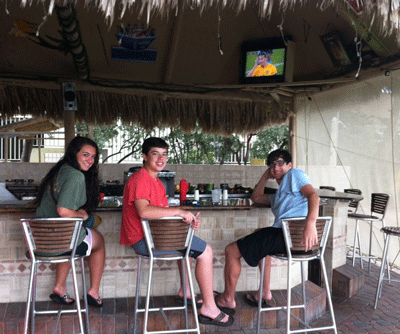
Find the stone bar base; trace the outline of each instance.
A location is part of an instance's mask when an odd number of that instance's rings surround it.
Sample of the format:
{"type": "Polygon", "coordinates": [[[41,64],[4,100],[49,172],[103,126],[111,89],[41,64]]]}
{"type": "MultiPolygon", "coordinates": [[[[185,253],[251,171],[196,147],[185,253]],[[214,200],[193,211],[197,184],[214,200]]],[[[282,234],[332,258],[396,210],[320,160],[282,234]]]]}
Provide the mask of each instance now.
{"type": "Polygon", "coordinates": [[[332,286],[332,294],[339,297],[350,298],[357,294],[363,287],[365,282],[365,277],[364,273],[360,268],[356,268],[346,264],[337,268],[333,269],[332,286]]]}

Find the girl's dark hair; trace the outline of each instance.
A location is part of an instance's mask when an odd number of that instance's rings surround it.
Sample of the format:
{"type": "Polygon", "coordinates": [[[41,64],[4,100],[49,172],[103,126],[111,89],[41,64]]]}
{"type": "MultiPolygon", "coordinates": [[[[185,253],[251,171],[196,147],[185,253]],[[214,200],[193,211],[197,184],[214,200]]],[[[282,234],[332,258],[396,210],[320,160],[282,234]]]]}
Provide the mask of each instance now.
{"type": "Polygon", "coordinates": [[[38,206],[40,204],[46,190],[50,189],[53,199],[55,199],[54,194],[54,185],[58,172],[62,165],[67,164],[83,173],[85,177],[87,202],[81,207],[89,213],[93,212],[97,208],[99,201],[99,178],[98,173],[99,149],[96,143],[89,138],[77,136],[72,140],[68,146],[64,156],[55,166],[53,166],[41,182],[35,202],[38,206]],[[89,145],[95,148],[96,152],[95,161],[88,171],[81,171],[77,158],[77,154],[85,145],[89,145]]]}

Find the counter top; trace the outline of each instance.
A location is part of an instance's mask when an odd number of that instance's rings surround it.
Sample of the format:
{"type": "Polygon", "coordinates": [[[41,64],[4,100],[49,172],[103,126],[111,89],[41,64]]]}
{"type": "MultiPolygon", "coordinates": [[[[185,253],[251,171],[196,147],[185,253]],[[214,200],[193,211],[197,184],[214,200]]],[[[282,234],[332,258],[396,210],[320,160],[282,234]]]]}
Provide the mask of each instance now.
{"type": "MultiPolygon", "coordinates": [[[[0,203],[0,213],[25,212],[34,212],[35,208],[31,202],[27,201],[4,201],[0,203]]],[[[347,193],[328,190],[322,189],[315,189],[318,195],[323,199],[333,199],[347,201],[359,201],[363,199],[364,196],[347,193]]],[[[181,206],[181,208],[189,210],[233,210],[248,210],[255,206],[253,205],[238,205],[234,206],[226,205],[215,205],[213,206],[181,206]]],[[[96,210],[97,212],[106,211],[122,211],[122,206],[116,207],[100,207],[96,210]]],[[[276,191],[276,189],[272,188],[268,188],[268,191],[276,191]]]]}
{"type": "MultiPolygon", "coordinates": [[[[362,195],[358,195],[354,194],[335,191],[324,189],[320,189],[314,188],[316,192],[322,200],[323,199],[337,199],[342,200],[353,201],[357,202],[363,199],[364,198],[362,195]]],[[[272,187],[266,187],[265,189],[265,193],[268,194],[272,194],[276,192],[278,187],[278,185],[277,184],[276,188],[272,187]]]]}
{"type": "MultiPolygon", "coordinates": [[[[220,206],[213,205],[215,206],[180,206],[180,208],[192,211],[215,210],[249,210],[253,207],[249,205],[227,206],[218,205],[220,206]]],[[[31,213],[35,212],[35,207],[31,205],[21,204],[4,204],[0,203],[0,213],[20,213],[22,212],[31,213]]],[[[95,212],[105,212],[118,211],[122,211],[122,207],[99,207],[95,212]]]]}

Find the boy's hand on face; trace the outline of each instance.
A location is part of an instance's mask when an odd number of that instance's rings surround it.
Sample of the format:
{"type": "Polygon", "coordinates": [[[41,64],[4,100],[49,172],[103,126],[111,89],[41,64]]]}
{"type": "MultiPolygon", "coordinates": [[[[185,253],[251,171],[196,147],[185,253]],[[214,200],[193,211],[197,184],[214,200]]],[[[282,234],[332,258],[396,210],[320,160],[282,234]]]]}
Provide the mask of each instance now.
{"type": "Polygon", "coordinates": [[[271,169],[272,168],[268,168],[265,172],[264,174],[264,178],[267,180],[270,179],[274,179],[271,169]]]}

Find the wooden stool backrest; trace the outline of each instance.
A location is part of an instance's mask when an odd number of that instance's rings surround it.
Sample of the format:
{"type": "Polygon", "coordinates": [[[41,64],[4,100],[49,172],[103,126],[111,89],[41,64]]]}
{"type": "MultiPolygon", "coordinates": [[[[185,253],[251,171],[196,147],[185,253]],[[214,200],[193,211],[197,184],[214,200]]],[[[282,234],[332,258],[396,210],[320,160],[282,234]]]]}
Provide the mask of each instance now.
{"type": "Polygon", "coordinates": [[[390,195],[383,193],[372,193],[371,196],[371,214],[373,214],[373,213],[382,215],[382,219],[384,217],[386,212],[387,206],[389,199],[390,195]]]}
{"type": "Polygon", "coordinates": [[[154,245],[154,250],[161,251],[182,250],[187,247],[187,241],[190,224],[183,222],[183,219],[179,217],[168,217],[168,218],[148,220],[148,224],[150,229],[151,235],[152,240],[154,245]]]}
{"type": "Polygon", "coordinates": [[[82,219],[56,218],[42,218],[40,219],[25,219],[21,221],[26,228],[24,226],[24,231],[33,243],[33,249],[32,251],[40,253],[62,253],[71,251],[78,236],[78,231],[82,223],[82,219]]]}
{"type": "MultiPolygon", "coordinates": [[[[286,219],[282,219],[283,223],[284,221],[288,224],[283,224],[283,228],[287,227],[288,235],[290,239],[290,243],[289,243],[291,251],[299,252],[305,250],[305,245],[301,243],[304,229],[306,221],[306,218],[290,218],[286,219]]],[[[317,233],[318,237],[318,243],[313,246],[311,250],[317,250],[322,248],[324,242],[327,236],[327,221],[332,219],[329,217],[319,217],[316,222],[317,233]]]]}
{"type": "MultiPolygon", "coordinates": [[[[362,195],[362,194],[361,190],[357,189],[344,189],[344,193],[356,194],[357,195],[362,195]]],[[[355,209],[351,212],[356,212],[358,208],[359,202],[360,201],[350,201],[348,207],[355,209]]]]}

